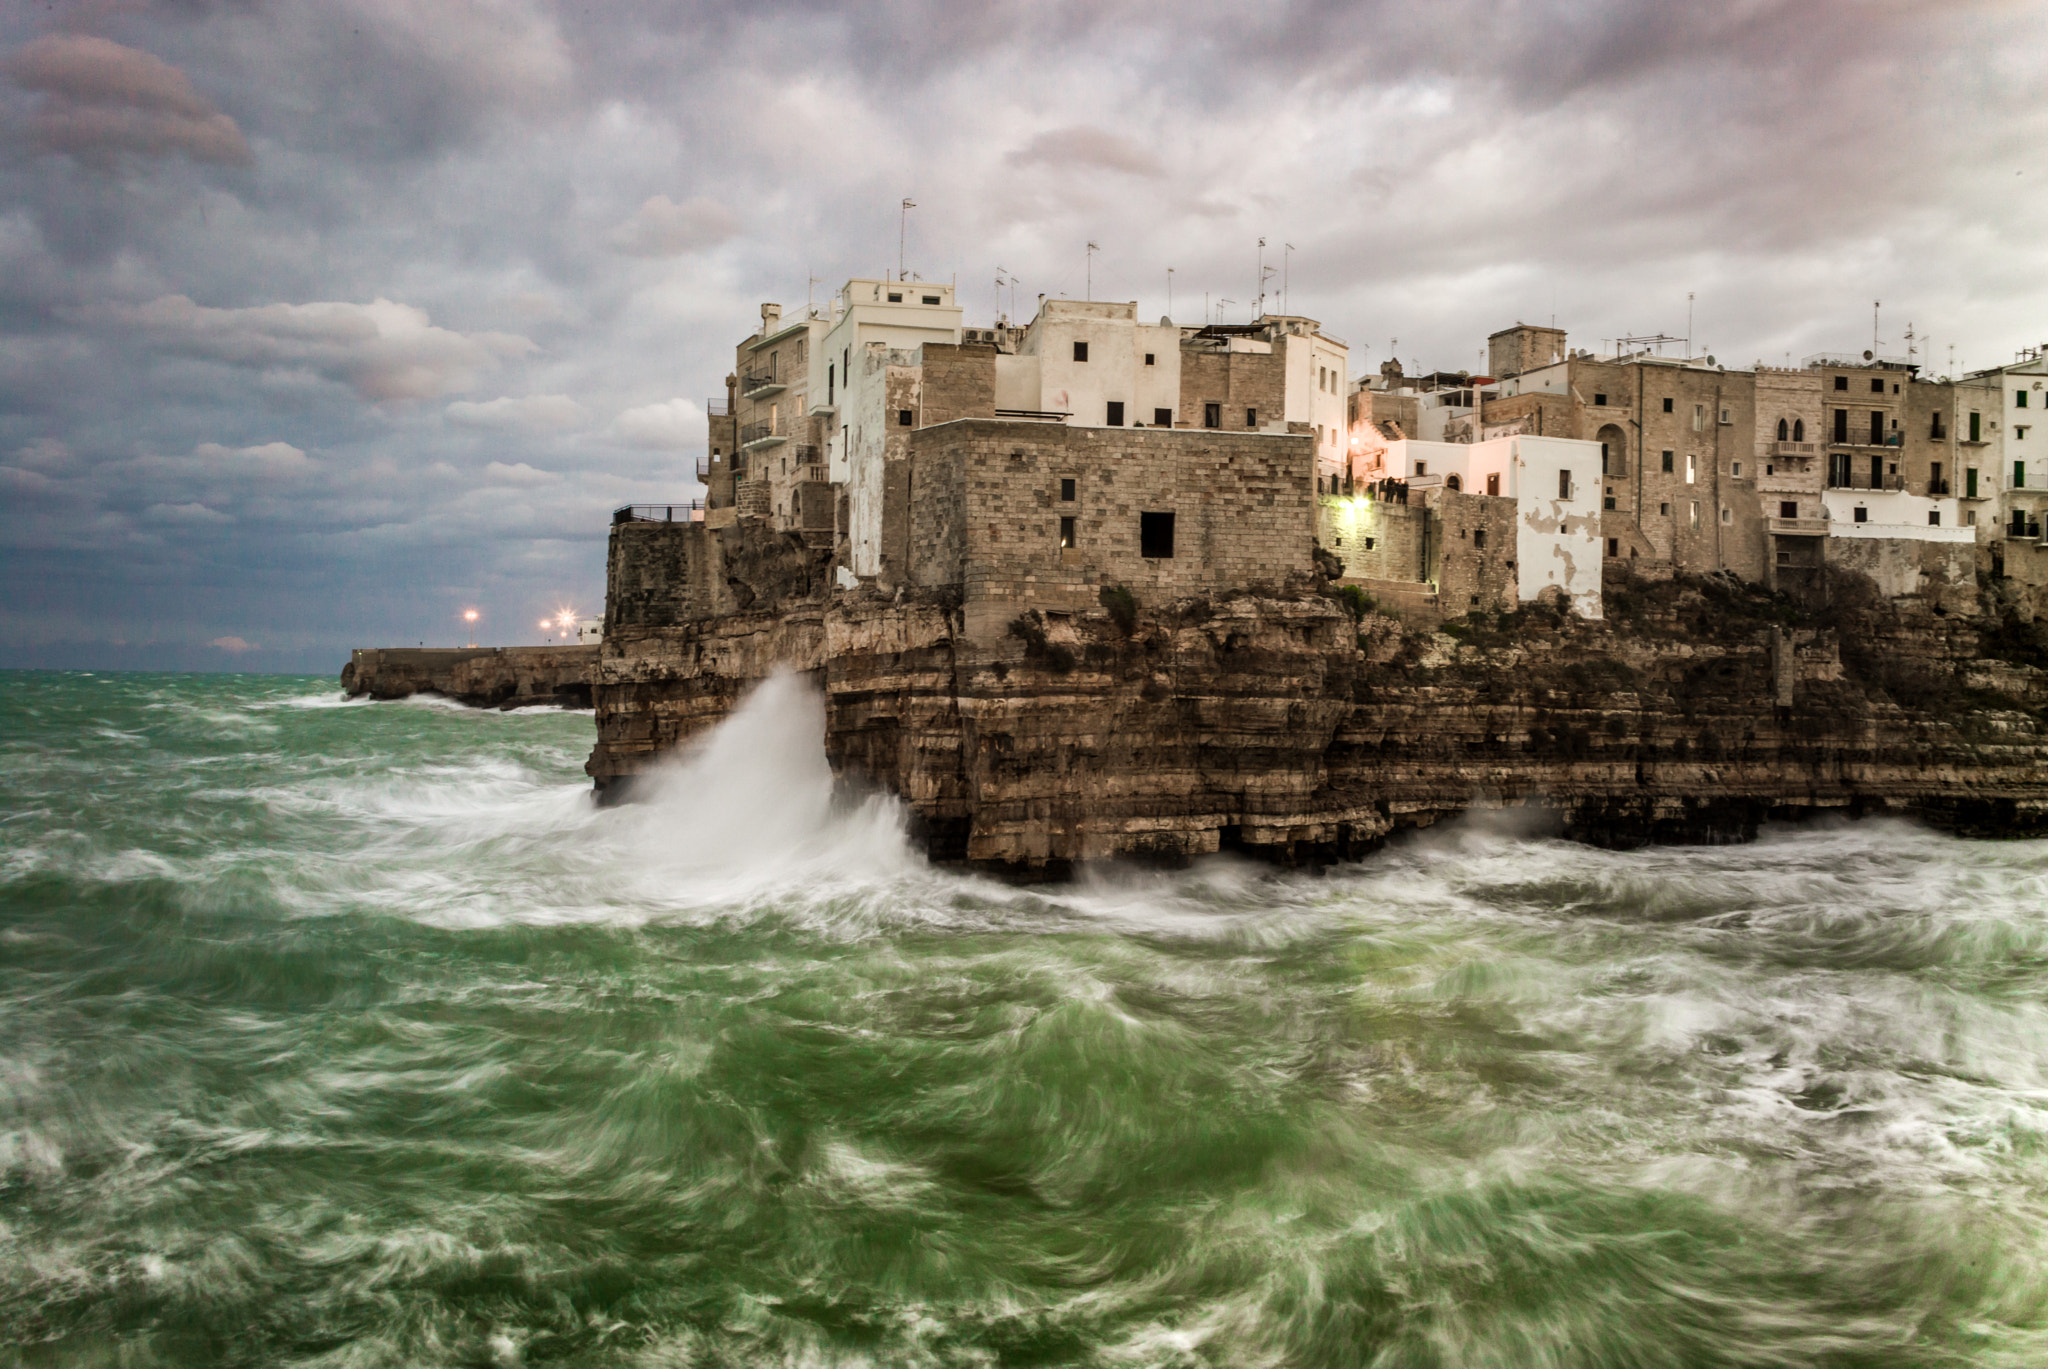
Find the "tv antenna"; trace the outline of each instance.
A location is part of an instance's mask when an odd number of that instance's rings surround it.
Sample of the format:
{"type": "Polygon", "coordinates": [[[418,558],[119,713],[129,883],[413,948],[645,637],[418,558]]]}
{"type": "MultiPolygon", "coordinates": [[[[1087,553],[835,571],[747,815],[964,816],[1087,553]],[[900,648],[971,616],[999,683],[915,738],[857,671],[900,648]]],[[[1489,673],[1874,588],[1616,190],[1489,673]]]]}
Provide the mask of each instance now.
{"type": "Polygon", "coordinates": [[[1167,301],[1167,318],[1172,318],[1173,277],[1176,269],[1169,267],[1166,271],[1167,301]]]}
{"type": "Polygon", "coordinates": [[[1086,261],[1085,276],[1085,298],[1092,301],[1092,258],[1100,249],[1097,243],[1091,240],[1086,243],[1085,256],[1086,261]]]}
{"type": "Polygon", "coordinates": [[[1224,306],[1233,304],[1237,302],[1227,297],[1220,297],[1217,301],[1217,317],[1216,321],[1219,326],[1225,323],[1224,306]]]}
{"type": "Polygon", "coordinates": [[[910,209],[917,207],[913,199],[906,197],[901,200],[899,219],[899,263],[897,273],[899,282],[905,278],[904,270],[907,238],[907,215],[910,209]]]}
{"type": "Polygon", "coordinates": [[[1282,271],[1283,281],[1281,295],[1283,315],[1289,313],[1288,297],[1291,262],[1291,252],[1296,249],[1292,243],[1283,243],[1283,266],[1282,271]]]}

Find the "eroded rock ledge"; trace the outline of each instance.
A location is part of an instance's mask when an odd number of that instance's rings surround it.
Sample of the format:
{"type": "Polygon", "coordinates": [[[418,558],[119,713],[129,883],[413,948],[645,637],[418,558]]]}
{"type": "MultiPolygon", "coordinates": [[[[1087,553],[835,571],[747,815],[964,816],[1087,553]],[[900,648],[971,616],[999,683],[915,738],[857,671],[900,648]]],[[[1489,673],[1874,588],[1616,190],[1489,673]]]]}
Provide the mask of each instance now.
{"type": "Polygon", "coordinates": [[[997,641],[972,641],[946,593],[810,592],[767,606],[676,625],[617,628],[605,643],[596,694],[599,741],[587,768],[606,798],[622,796],[635,773],[725,716],[749,686],[783,666],[810,672],[826,691],[829,758],[848,784],[877,786],[901,797],[934,858],[1045,876],[1110,856],[1177,860],[1230,847],[1296,863],[1360,854],[1401,828],[1433,824],[1477,807],[1525,805],[1550,812],[1567,835],[1603,845],[1743,840],[1764,821],[1828,812],[1908,814],[1973,835],[2048,832],[2048,637],[1983,594],[1973,615],[1910,599],[1889,601],[1844,575],[1818,613],[1731,578],[1608,585],[1606,622],[1583,622],[1541,605],[1424,630],[1309,579],[1155,605],[1121,603],[1068,616],[1025,613],[997,641]]]}

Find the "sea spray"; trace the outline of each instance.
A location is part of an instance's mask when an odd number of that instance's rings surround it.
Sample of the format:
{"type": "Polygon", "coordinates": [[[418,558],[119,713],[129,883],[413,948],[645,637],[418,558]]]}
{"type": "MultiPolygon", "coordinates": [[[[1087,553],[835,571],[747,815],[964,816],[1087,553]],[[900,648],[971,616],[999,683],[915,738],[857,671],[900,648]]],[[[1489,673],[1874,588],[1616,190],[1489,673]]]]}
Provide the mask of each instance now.
{"type": "Polygon", "coordinates": [[[168,1364],[810,1364],[2035,1365],[2048,1352],[2048,845],[1963,842],[1892,822],[1771,833],[1753,847],[1598,852],[1476,820],[1315,877],[1226,860],[1019,891],[934,870],[909,852],[893,805],[833,806],[816,697],[796,678],[766,684],[639,804],[599,810],[582,775],[588,718],[332,703],[320,681],[11,675],[0,704],[0,1342],[33,1362],[168,1364]]]}

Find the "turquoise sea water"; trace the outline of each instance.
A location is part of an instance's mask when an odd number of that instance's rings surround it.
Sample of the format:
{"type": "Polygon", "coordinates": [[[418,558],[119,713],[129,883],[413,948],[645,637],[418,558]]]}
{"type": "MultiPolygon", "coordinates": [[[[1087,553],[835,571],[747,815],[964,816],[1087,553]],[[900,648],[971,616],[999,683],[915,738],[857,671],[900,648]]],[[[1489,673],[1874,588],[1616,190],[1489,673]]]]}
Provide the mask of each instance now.
{"type": "Polygon", "coordinates": [[[41,1365],[2043,1365],[2048,1351],[2048,844],[1962,842],[1894,823],[1775,833],[1753,847],[1602,853],[1470,822],[1319,876],[1227,863],[1027,891],[930,869],[907,849],[887,805],[837,812],[817,744],[819,706],[792,683],[770,686],[647,804],[599,813],[587,800],[588,714],[471,712],[433,703],[345,704],[323,679],[0,673],[0,1362],[41,1365]]]}

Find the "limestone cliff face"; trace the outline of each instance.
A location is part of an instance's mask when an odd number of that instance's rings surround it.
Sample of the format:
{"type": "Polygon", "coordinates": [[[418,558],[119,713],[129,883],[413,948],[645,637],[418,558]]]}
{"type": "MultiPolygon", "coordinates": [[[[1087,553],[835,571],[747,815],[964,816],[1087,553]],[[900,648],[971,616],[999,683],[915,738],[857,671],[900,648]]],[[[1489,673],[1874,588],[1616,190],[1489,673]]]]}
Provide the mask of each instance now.
{"type": "Polygon", "coordinates": [[[1175,859],[1230,847],[1301,861],[1362,852],[1401,827],[1431,824],[1478,806],[1525,804],[1552,811],[1569,834],[1598,843],[1742,839],[1762,820],[1825,811],[1912,813],[1972,832],[2048,831],[2048,653],[2033,626],[1857,594],[1853,582],[1819,615],[1730,580],[1610,587],[1605,623],[1534,609],[1423,631],[1371,610],[1360,617],[1305,578],[1264,591],[1059,615],[1022,614],[995,641],[967,636],[957,602],[942,594],[813,593],[804,599],[668,626],[621,629],[606,640],[596,695],[599,741],[588,770],[613,795],[658,756],[715,724],[752,683],[785,666],[813,673],[827,694],[829,756],[845,780],[900,795],[934,857],[1053,874],[1076,862],[1120,855],[1175,859]]]}
{"type": "Polygon", "coordinates": [[[378,700],[401,699],[417,693],[436,693],[471,705],[506,710],[532,706],[590,707],[599,654],[595,644],[501,648],[358,648],[340,674],[340,684],[352,697],[367,694],[378,700]]]}

